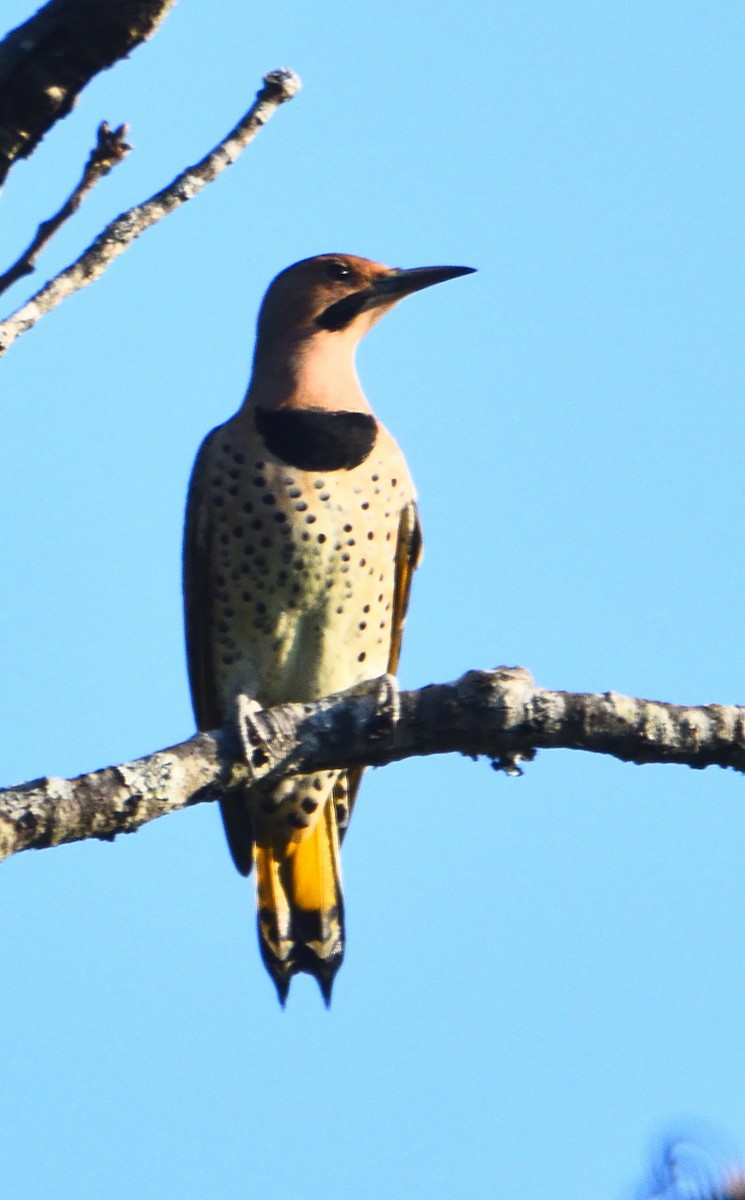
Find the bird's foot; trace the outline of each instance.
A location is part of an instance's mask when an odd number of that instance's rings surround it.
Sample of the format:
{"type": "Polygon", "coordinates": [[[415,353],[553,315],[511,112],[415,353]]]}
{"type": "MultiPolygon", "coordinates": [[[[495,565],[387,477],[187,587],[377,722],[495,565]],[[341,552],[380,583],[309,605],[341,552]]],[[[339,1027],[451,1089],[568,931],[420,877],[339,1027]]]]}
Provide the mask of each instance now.
{"type": "Polygon", "coordinates": [[[399,687],[397,679],[394,674],[386,674],[379,677],[363,681],[350,688],[346,694],[356,696],[367,696],[373,699],[374,707],[368,728],[370,735],[375,738],[381,738],[391,733],[399,721],[401,708],[399,687]]]}
{"type": "Polygon", "coordinates": [[[277,759],[277,730],[267,711],[254,700],[244,694],[239,694],[235,699],[233,709],[233,717],[243,752],[243,756],[249,777],[249,784],[256,783],[271,770],[277,759]]]}
{"type": "Polygon", "coordinates": [[[375,699],[374,736],[384,736],[392,732],[398,723],[401,711],[400,690],[396,676],[387,672],[377,680],[377,687],[375,699]]]}

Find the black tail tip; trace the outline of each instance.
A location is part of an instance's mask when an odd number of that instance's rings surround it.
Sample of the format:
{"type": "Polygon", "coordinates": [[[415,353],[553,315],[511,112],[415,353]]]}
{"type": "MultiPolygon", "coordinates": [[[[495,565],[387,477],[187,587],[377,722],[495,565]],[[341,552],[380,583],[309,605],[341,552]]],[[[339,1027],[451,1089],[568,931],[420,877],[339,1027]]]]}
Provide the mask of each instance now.
{"type": "Polygon", "coordinates": [[[272,974],[273,981],[275,985],[279,1002],[282,1009],[285,1009],[290,986],[290,977],[284,977],[278,978],[276,975],[272,974]]]}
{"type": "Polygon", "coordinates": [[[323,998],[326,1009],[330,1009],[331,1003],[333,985],[336,971],[327,976],[319,972],[315,975],[323,998]]]}
{"type": "Polygon", "coordinates": [[[285,1007],[293,975],[302,973],[310,975],[317,980],[326,1008],[330,1007],[333,983],[344,957],[344,944],[341,936],[327,947],[325,954],[319,954],[313,942],[319,940],[319,930],[314,926],[301,929],[302,938],[295,938],[291,953],[281,958],[274,952],[270,943],[260,934],[260,947],[264,964],[275,986],[281,1007],[285,1007]]]}
{"type": "Polygon", "coordinates": [[[311,975],[317,982],[326,1007],[330,1008],[334,981],[343,959],[343,945],[338,945],[331,954],[322,958],[310,950],[308,946],[300,944],[295,947],[298,952],[294,965],[295,972],[301,972],[311,975]]]}
{"type": "Polygon", "coordinates": [[[281,971],[277,969],[275,963],[269,972],[274,983],[281,1008],[285,1009],[293,975],[300,973],[310,974],[316,979],[326,1008],[330,1009],[334,980],[340,963],[314,963],[311,970],[307,964],[300,969],[297,964],[293,964],[288,968],[284,963],[281,971]]]}

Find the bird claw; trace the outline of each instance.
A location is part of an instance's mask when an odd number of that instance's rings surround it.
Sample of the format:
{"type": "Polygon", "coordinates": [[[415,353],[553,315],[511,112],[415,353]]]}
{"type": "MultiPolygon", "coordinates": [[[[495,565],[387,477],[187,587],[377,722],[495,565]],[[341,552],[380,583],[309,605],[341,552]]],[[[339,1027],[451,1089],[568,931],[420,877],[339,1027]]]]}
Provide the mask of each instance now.
{"type": "MultiPolygon", "coordinates": [[[[267,710],[246,694],[238,694],[233,703],[232,719],[239,738],[250,787],[265,778],[280,762],[294,736],[294,727],[285,727],[280,710],[267,710]]],[[[383,739],[392,733],[399,721],[401,708],[399,685],[395,675],[387,674],[361,682],[348,690],[347,695],[367,696],[373,699],[373,710],[366,724],[367,734],[374,739],[383,739]]]]}
{"type": "Polygon", "coordinates": [[[385,674],[379,677],[361,682],[350,690],[351,694],[372,696],[375,705],[369,726],[369,733],[374,738],[381,738],[391,733],[399,721],[401,709],[399,684],[394,674],[385,674]]]}
{"type": "Polygon", "coordinates": [[[375,714],[376,730],[380,728],[380,733],[389,733],[394,730],[400,719],[401,709],[400,691],[398,681],[395,675],[387,673],[378,680],[378,688],[376,696],[376,707],[375,714]]]}
{"type": "Polygon", "coordinates": [[[233,717],[243,751],[244,761],[248,771],[250,782],[255,782],[269,770],[275,756],[272,747],[274,732],[268,719],[266,711],[254,700],[244,694],[239,694],[234,700],[233,717]]]}

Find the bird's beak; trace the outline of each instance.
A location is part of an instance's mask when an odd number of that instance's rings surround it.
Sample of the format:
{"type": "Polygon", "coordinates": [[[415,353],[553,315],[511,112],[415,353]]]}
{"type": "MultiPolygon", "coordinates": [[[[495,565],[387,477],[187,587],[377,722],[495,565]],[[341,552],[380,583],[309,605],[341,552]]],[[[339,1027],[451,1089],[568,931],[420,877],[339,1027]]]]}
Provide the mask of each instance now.
{"type": "Polygon", "coordinates": [[[377,303],[385,303],[390,300],[402,298],[412,293],[445,281],[474,272],[474,268],[459,266],[434,266],[409,269],[395,269],[389,274],[378,279],[367,289],[370,294],[369,306],[373,306],[377,303]]]}
{"type": "Polygon", "coordinates": [[[457,266],[437,266],[409,269],[393,269],[377,278],[368,286],[347,296],[328,307],[317,319],[317,323],[327,330],[337,331],[346,327],[363,311],[394,303],[412,293],[445,281],[474,272],[475,268],[457,266]]]}

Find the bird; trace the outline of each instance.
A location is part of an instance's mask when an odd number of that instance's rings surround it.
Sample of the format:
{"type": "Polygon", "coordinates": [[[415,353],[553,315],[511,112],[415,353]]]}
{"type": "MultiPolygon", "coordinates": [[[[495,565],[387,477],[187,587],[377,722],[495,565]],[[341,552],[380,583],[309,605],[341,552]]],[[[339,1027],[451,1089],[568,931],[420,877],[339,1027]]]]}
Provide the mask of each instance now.
{"type": "MultiPolygon", "coordinates": [[[[241,408],[204,438],[189,483],[184,536],[183,584],[188,671],[195,718],[200,731],[227,723],[240,696],[265,708],[287,702],[309,702],[396,671],[412,578],[421,556],[422,539],[414,488],[404,456],[365,398],[355,368],[355,347],[372,326],[406,295],[471,272],[469,267],[391,268],[353,254],[329,253],[305,259],[281,271],[268,287],[259,311],[251,379],[241,408]]],[[[221,815],[234,865],[243,876],[255,872],[258,934],[262,958],[284,1007],[292,977],[301,971],[315,977],[327,1006],[344,951],[345,933],[339,850],[357,794],[363,769],[319,771],[221,798],[221,815]]]]}

